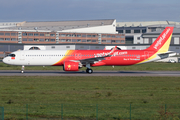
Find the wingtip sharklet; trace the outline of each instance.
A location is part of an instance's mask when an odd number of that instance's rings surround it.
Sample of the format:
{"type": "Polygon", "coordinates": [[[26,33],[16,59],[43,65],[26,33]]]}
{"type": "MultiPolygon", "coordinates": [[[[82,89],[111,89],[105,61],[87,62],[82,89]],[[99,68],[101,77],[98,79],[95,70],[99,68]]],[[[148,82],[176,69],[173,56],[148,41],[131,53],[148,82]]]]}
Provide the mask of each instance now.
{"type": "Polygon", "coordinates": [[[116,46],[109,52],[108,56],[112,56],[113,55],[115,50],[116,50],[117,46],[116,46]]]}

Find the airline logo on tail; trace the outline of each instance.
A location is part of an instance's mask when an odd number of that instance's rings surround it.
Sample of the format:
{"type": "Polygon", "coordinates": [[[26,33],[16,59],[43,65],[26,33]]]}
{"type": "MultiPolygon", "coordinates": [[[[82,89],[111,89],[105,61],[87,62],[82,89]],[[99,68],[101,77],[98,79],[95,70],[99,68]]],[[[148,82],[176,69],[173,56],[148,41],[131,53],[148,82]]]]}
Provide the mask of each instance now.
{"type": "Polygon", "coordinates": [[[170,30],[169,27],[163,35],[162,35],[154,46],[155,49],[157,49],[157,47],[161,45],[163,40],[165,39],[170,30]]]}

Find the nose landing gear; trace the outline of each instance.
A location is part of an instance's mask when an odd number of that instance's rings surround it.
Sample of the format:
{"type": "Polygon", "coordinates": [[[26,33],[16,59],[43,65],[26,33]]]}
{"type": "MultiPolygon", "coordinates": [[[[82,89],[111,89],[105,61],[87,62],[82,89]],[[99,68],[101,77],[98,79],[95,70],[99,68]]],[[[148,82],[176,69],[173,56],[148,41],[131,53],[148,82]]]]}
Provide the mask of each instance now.
{"type": "Polygon", "coordinates": [[[24,73],[25,66],[23,64],[21,71],[21,73],[24,73]]]}

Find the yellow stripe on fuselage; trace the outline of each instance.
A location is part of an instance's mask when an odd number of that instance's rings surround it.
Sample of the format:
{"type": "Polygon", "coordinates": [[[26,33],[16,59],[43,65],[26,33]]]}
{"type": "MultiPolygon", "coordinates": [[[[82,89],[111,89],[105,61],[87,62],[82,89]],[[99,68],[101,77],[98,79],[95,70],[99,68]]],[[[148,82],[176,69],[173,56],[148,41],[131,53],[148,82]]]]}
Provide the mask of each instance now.
{"type": "Polygon", "coordinates": [[[57,62],[54,64],[52,65],[55,65],[65,60],[67,58],[66,54],[67,55],[72,52],[74,51],[71,50],[67,50],[65,54],[66,55],[61,58],[63,59],[61,59],[57,62]]]}

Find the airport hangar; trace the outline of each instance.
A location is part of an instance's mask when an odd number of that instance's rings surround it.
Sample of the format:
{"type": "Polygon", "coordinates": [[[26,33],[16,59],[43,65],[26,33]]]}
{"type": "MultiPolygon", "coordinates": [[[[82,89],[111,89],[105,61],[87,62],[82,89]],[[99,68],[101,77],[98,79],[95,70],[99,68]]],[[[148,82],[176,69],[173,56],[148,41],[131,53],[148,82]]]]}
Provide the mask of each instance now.
{"type": "Polygon", "coordinates": [[[9,53],[20,49],[29,50],[39,49],[44,50],[51,50],[74,49],[78,50],[83,49],[93,49],[97,50],[104,49],[110,49],[117,45],[121,49],[145,49],[150,46],[163,30],[166,26],[173,26],[175,27],[172,38],[171,42],[170,51],[175,51],[178,55],[180,52],[180,23],[176,22],[168,21],[163,21],[141,22],[118,22],[114,19],[110,19],[108,20],[95,20],[73,21],[65,21],[43,22],[18,22],[4,23],[0,23],[0,57],[4,57],[5,55],[9,53]]]}

